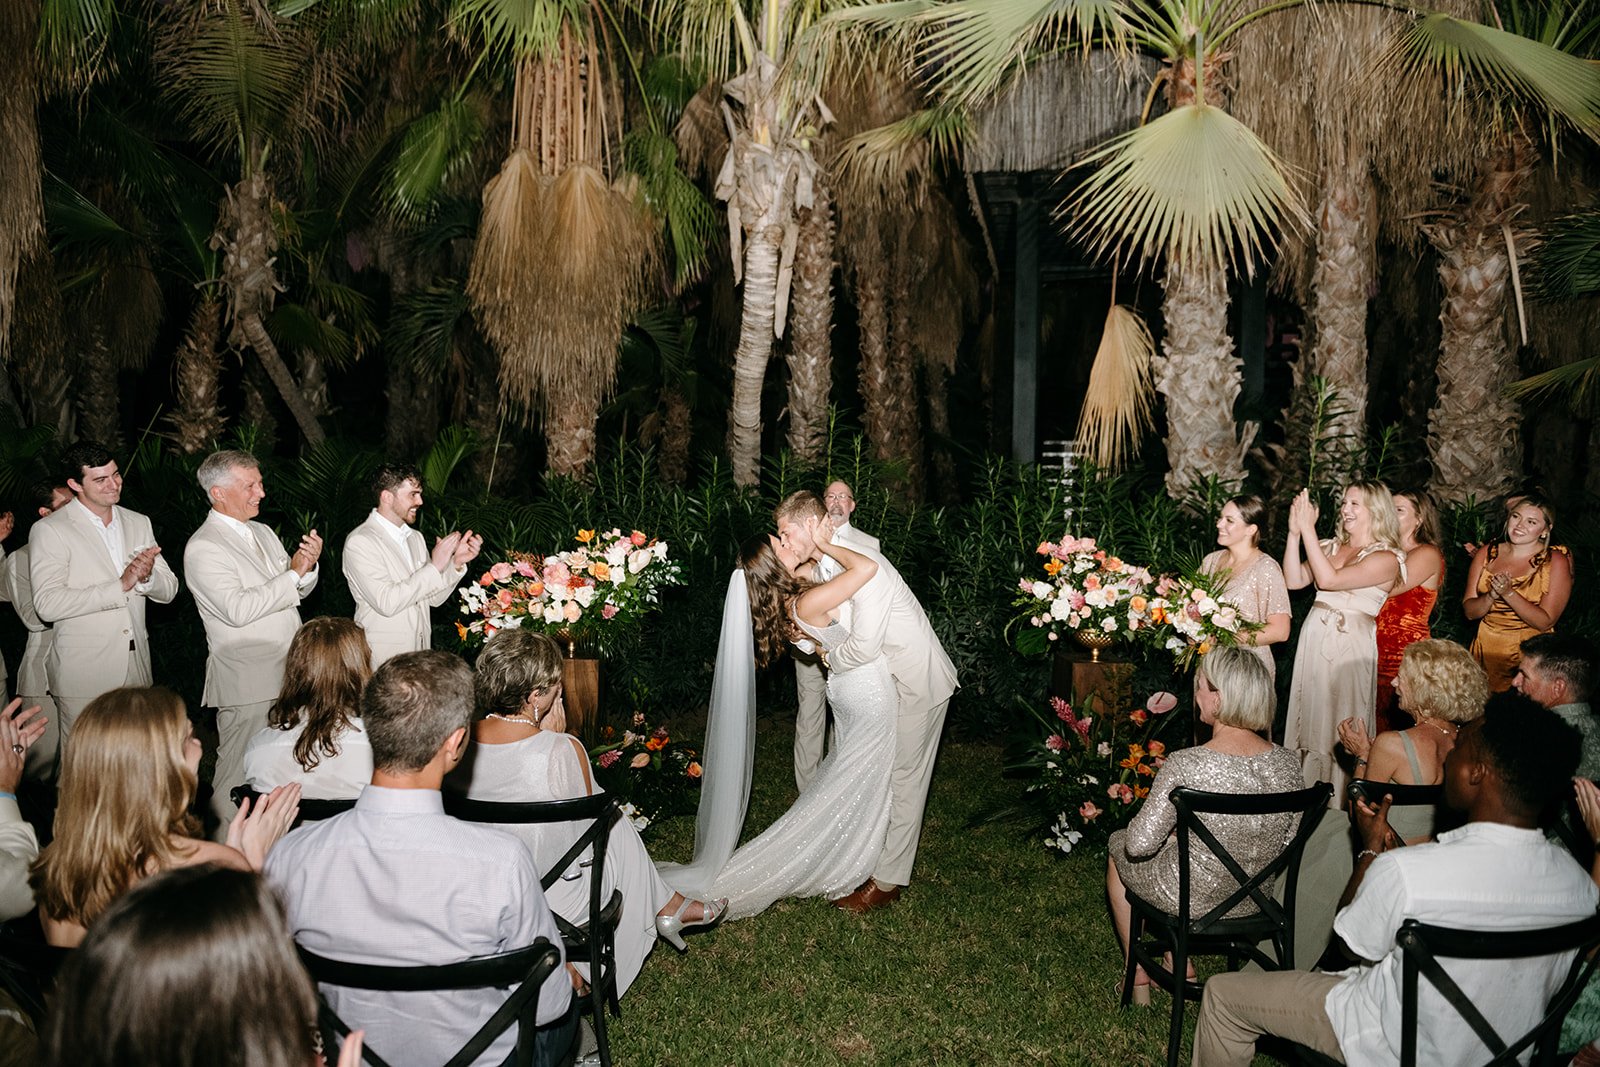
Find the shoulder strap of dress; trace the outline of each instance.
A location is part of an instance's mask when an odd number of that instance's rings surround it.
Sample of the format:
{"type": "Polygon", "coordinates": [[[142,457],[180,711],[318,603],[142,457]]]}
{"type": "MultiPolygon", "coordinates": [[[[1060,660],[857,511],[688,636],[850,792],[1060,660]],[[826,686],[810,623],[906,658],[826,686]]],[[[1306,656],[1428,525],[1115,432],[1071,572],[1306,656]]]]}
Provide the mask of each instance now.
{"type": "Polygon", "coordinates": [[[1409,732],[1403,730],[1399,733],[1413,777],[1413,784],[1420,785],[1424,784],[1417,751],[1409,732]]]}

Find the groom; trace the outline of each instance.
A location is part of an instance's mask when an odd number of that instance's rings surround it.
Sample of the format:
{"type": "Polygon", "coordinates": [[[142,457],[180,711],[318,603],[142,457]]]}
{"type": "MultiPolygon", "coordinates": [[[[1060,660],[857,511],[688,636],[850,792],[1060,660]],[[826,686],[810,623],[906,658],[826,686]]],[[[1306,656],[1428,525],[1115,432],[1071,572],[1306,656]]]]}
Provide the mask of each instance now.
{"type": "MultiPolygon", "coordinates": [[[[883,654],[895,681],[899,701],[889,823],[884,849],[873,877],[836,904],[857,914],[897,901],[913,869],[930,780],[950,696],[958,685],[955,671],[933,631],[922,608],[894,567],[878,552],[853,543],[849,546],[878,562],[878,572],[852,599],[851,638],[829,656],[832,670],[842,671],[860,667],[883,654]]],[[[773,516],[791,569],[813,564],[819,581],[837,574],[837,566],[821,554],[817,541],[824,538],[832,543],[836,530],[821,499],[811,490],[793,493],[778,505],[773,516]]]]}

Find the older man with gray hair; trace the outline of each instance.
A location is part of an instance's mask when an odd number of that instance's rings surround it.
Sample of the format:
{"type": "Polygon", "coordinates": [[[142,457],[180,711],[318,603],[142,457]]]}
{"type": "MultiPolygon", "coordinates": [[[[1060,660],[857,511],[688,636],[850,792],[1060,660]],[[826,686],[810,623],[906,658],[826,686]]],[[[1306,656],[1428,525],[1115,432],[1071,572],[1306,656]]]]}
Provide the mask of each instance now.
{"type": "Polygon", "coordinates": [[[198,467],[197,478],[213,509],[185,546],[183,567],[205,628],[209,652],[201,703],[217,708],[218,742],[211,808],[221,821],[216,833],[224,836],[236,809],[229,796],[230,788],[243,782],[244,751],[250,738],[267,724],[267,713],[280,692],[287,649],[301,622],[297,605],[315,587],[323,541],[314,528],[302,537],[292,558],[271,528],[255,520],[265,493],[258,461],[248,451],[226,450],[210,454],[198,467]]]}

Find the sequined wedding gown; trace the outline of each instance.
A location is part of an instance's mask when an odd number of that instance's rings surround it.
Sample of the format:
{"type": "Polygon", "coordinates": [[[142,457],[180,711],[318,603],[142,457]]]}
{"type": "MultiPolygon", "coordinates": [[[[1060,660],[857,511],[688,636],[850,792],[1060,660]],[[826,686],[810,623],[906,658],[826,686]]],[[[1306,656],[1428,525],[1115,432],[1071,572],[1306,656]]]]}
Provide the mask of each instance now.
{"type": "MultiPolygon", "coordinates": [[[[810,786],[780,818],[757,837],[736,850],[712,883],[708,898],[729,897],[731,919],[756,915],[779,899],[822,895],[831,899],[851,893],[871,875],[883,847],[889,817],[891,772],[895,755],[896,689],[886,661],[882,656],[859,669],[828,674],[827,691],[834,718],[833,747],[810,786]]],[[[844,644],[850,633],[841,621],[820,629],[795,621],[822,651],[830,652],[844,644]]]]}

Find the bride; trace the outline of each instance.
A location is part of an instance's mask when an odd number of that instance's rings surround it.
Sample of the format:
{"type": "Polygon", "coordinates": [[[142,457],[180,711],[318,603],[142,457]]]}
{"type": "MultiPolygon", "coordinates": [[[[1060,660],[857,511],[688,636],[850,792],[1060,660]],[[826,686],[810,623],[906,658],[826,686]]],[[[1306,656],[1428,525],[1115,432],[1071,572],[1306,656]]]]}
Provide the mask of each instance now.
{"type": "Polygon", "coordinates": [[[897,695],[887,662],[882,656],[857,669],[828,674],[827,690],[834,716],[835,742],[817,777],[788,811],[756,838],[734,852],[748,800],[753,743],[755,662],[764,666],[782,655],[787,643],[813,642],[823,658],[849,640],[849,599],[877,573],[877,562],[844,546],[818,541],[818,548],[844,570],[828,581],[813,585],[793,575],[795,559],[776,537],[763,536],[746,543],[741,552],[741,567],[730,580],[713,689],[694,862],[687,866],[659,865],[665,882],[688,896],[728,898],[730,919],[755,915],[780,898],[822,895],[832,899],[848,895],[871,874],[882,850],[889,816],[889,786],[894,757],[897,695]]]}

